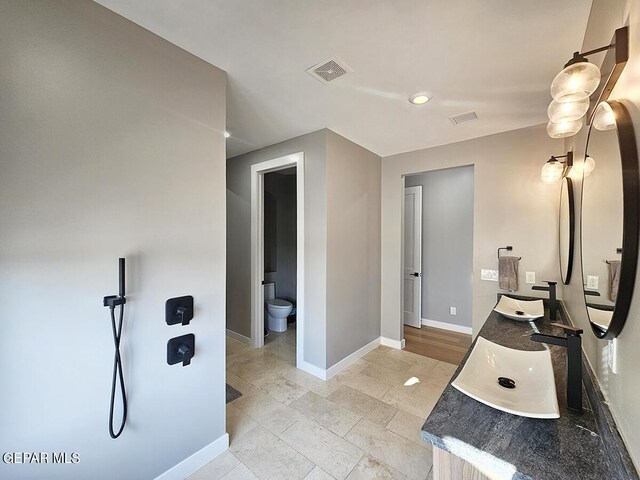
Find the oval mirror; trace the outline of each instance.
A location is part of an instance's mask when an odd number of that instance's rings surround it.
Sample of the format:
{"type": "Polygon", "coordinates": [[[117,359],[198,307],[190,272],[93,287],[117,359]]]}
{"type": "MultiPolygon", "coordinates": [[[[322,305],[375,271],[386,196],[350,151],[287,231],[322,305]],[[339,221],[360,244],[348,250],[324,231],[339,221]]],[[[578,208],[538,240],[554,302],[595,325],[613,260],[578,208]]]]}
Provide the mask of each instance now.
{"type": "Polygon", "coordinates": [[[564,284],[569,284],[571,277],[573,264],[574,244],[575,219],[574,206],[574,196],[572,180],[565,176],[562,181],[559,206],[559,257],[561,277],[564,284]]]}
{"type": "Polygon", "coordinates": [[[594,112],[587,140],[586,156],[583,168],[581,235],[582,264],[584,292],[588,315],[594,334],[600,338],[615,338],[621,331],[627,318],[635,281],[638,254],[639,204],[639,191],[638,156],[632,122],[627,109],[618,101],[601,102],[594,112]]]}

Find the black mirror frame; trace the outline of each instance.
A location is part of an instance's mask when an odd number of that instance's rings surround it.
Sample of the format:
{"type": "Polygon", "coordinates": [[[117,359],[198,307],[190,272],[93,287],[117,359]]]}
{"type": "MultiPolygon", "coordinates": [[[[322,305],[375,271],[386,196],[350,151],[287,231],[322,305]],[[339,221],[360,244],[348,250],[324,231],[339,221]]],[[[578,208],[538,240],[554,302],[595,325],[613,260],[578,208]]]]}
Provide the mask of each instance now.
{"type": "Polygon", "coordinates": [[[560,193],[559,212],[559,230],[558,234],[559,256],[559,263],[561,278],[564,285],[568,285],[570,282],[572,273],[575,241],[575,207],[573,183],[571,179],[565,176],[563,179],[560,193]],[[563,271],[561,248],[562,248],[561,241],[560,223],[562,220],[562,193],[565,188],[567,189],[569,217],[569,245],[567,265],[566,271],[563,271]]]}
{"type": "MultiPolygon", "coordinates": [[[[621,160],[623,191],[623,233],[621,267],[618,292],[612,317],[608,330],[604,332],[590,323],[595,336],[601,339],[612,339],[618,336],[622,330],[627,319],[634,290],[638,260],[640,221],[640,177],[638,159],[638,153],[633,125],[629,112],[623,104],[617,101],[607,101],[614,114],[621,160]]],[[[588,147],[593,127],[593,123],[590,128],[585,151],[588,153],[588,147]]],[[[583,220],[581,222],[581,247],[585,246],[582,232],[583,220]]],[[[584,272],[584,260],[581,255],[582,268],[584,272]]]]}

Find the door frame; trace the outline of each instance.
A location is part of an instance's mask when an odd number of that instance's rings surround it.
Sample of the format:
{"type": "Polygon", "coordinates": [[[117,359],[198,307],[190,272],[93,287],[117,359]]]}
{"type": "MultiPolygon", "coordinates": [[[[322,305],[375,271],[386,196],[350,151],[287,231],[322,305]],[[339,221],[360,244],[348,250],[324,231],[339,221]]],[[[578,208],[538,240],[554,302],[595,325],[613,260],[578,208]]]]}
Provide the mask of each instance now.
{"type": "Polygon", "coordinates": [[[297,234],[296,295],[296,366],[298,367],[303,363],[304,331],[304,273],[305,269],[304,238],[305,227],[304,220],[304,152],[299,152],[252,165],[251,170],[251,346],[258,348],[264,346],[264,291],[263,287],[264,271],[264,174],[296,166],[296,215],[297,221],[296,230],[297,234]]]}
{"type": "MultiPolygon", "coordinates": [[[[398,211],[400,223],[400,229],[394,236],[399,246],[399,256],[396,256],[394,264],[396,271],[399,275],[399,298],[392,293],[383,299],[394,305],[398,316],[393,321],[398,330],[400,341],[403,349],[405,344],[404,333],[404,302],[404,218],[406,177],[420,174],[463,167],[473,167],[473,224],[472,269],[473,274],[472,283],[471,303],[472,321],[471,334],[474,340],[478,333],[474,324],[474,320],[477,316],[477,304],[476,297],[478,293],[479,285],[475,275],[480,270],[477,266],[478,250],[475,240],[477,236],[477,199],[479,190],[477,180],[478,164],[468,163],[445,165],[435,168],[428,168],[416,170],[410,169],[402,171],[395,179],[396,185],[392,189],[399,197],[400,206],[398,211]]],[[[388,229],[394,229],[392,225],[388,229]]]]}
{"type": "MultiPolygon", "coordinates": [[[[421,328],[422,320],[422,284],[423,280],[422,263],[422,249],[423,245],[422,224],[422,199],[423,189],[422,185],[412,186],[407,187],[406,184],[403,189],[402,215],[403,219],[402,224],[402,287],[404,290],[405,276],[405,255],[406,253],[404,249],[405,241],[405,223],[406,210],[405,212],[407,190],[412,189],[419,193],[420,203],[419,201],[416,216],[419,220],[419,230],[414,235],[414,245],[416,238],[416,234],[421,241],[417,242],[417,246],[420,250],[420,264],[418,269],[420,274],[418,284],[419,282],[418,309],[418,327],[414,328],[421,328]]],[[[402,321],[403,329],[406,324],[405,319],[404,291],[403,289],[401,298],[402,302],[402,321]]],[[[415,244],[414,249],[416,248],[415,244]]]]}

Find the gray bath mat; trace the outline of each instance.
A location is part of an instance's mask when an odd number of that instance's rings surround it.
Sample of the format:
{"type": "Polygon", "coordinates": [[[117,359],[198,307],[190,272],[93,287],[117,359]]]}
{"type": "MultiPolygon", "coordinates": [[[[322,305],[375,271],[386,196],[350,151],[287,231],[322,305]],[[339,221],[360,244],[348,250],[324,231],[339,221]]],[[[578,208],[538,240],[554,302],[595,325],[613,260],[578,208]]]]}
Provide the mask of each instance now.
{"type": "Polygon", "coordinates": [[[231,386],[228,384],[226,384],[226,403],[229,403],[233,401],[242,396],[242,393],[235,389],[231,386]]]}

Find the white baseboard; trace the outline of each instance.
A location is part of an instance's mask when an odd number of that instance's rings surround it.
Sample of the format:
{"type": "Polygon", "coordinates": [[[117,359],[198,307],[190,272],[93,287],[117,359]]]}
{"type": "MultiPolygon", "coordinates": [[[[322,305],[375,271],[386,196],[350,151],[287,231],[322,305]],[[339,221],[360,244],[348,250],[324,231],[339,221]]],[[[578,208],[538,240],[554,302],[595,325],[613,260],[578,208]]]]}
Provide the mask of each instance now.
{"type": "Polygon", "coordinates": [[[298,361],[296,367],[323,380],[328,380],[344,369],[348,367],[356,361],[381,344],[381,337],[378,337],[366,345],[349,355],[332,366],[328,369],[323,369],[307,362],[303,361],[302,362],[298,361]]]}
{"type": "Polygon", "coordinates": [[[251,346],[251,340],[250,338],[240,334],[228,329],[226,329],[226,334],[228,337],[233,339],[248,346],[251,346]]]}
{"type": "Polygon", "coordinates": [[[316,366],[312,364],[305,361],[297,361],[296,368],[300,369],[306,372],[323,380],[326,380],[326,370],[316,366]]]}
{"type": "Polygon", "coordinates": [[[185,459],[160,475],[154,480],[183,480],[208,463],[229,448],[229,437],[226,432],[225,434],[185,459]]]}
{"type": "Polygon", "coordinates": [[[380,345],[381,341],[381,337],[378,337],[366,345],[351,354],[335,364],[333,366],[326,370],[326,380],[330,379],[342,370],[348,367],[356,361],[380,345]]]}
{"type": "Polygon", "coordinates": [[[457,325],[444,322],[426,319],[422,318],[420,323],[423,325],[432,327],[471,335],[472,333],[472,328],[464,326],[457,325]]]}
{"type": "Polygon", "coordinates": [[[380,337],[380,341],[381,345],[382,345],[397,349],[404,349],[405,347],[405,341],[404,339],[400,340],[396,340],[385,337],[380,337]]]}

